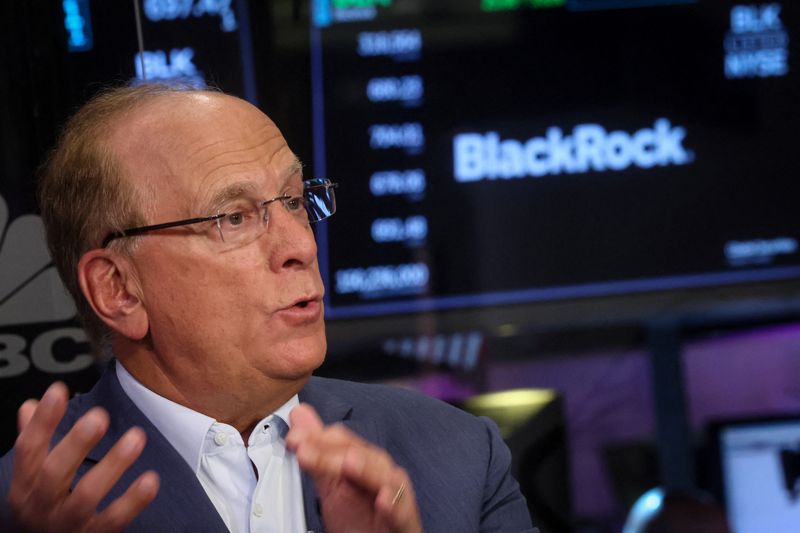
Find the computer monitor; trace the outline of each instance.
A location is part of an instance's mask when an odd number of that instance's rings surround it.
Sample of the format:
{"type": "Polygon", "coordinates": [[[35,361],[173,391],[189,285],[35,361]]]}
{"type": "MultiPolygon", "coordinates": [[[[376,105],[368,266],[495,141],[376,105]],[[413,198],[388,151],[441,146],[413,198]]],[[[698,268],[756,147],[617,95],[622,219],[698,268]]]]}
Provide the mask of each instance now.
{"type": "Polygon", "coordinates": [[[800,521],[800,415],[790,417],[750,419],[719,422],[714,424],[713,431],[715,444],[718,448],[722,491],[733,533],[762,532],[783,533],[797,532],[800,521]]]}

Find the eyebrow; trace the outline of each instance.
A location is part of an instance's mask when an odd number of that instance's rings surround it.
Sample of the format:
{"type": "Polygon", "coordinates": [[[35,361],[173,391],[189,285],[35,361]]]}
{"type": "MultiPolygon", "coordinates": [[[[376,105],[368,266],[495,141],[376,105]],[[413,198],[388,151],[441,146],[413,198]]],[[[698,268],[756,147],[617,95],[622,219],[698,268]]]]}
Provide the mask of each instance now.
{"type": "Polygon", "coordinates": [[[250,196],[255,196],[256,191],[253,183],[249,181],[241,181],[230,184],[219,191],[213,196],[209,202],[205,203],[202,212],[207,213],[216,213],[223,205],[231,200],[242,198],[250,196]]]}
{"type": "Polygon", "coordinates": [[[297,175],[300,175],[302,182],[302,173],[303,165],[301,161],[296,157],[295,157],[292,162],[287,168],[283,175],[283,181],[281,186],[281,190],[285,189],[288,183],[291,179],[297,175]]]}
{"type": "MultiPolygon", "coordinates": [[[[256,197],[257,193],[255,185],[252,181],[240,181],[228,185],[216,193],[214,195],[209,202],[204,203],[203,213],[216,213],[226,203],[232,200],[248,197],[256,197]]],[[[303,165],[297,157],[292,162],[281,175],[282,181],[279,190],[284,191],[288,186],[290,180],[300,173],[302,179],[302,171],[303,165]]]]}

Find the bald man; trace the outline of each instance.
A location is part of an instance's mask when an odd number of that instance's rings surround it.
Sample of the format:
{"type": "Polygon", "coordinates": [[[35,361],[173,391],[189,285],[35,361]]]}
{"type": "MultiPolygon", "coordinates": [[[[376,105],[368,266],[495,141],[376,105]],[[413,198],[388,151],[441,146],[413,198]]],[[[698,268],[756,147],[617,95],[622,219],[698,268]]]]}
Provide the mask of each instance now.
{"type": "Polygon", "coordinates": [[[311,377],[326,353],[322,284],[311,225],[335,213],[334,182],[303,177],[301,164],[274,123],[250,103],[221,93],[145,85],[110,90],[93,99],[70,120],[44,169],[40,185],[41,209],[54,262],[76,302],[96,352],[114,356],[95,389],[68,402],[67,388],[56,382],[39,402],[27,401],[19,411],[20,434],[14,449],[0,461],[0,489],[7,495],[2,512],[6,524],[32,531],[104,531],[121,530],[403,532],[527,531],[531,528],[525,502],[509,472],[510,456],[494,425],[427,398],[394,389],[311,377]]]}

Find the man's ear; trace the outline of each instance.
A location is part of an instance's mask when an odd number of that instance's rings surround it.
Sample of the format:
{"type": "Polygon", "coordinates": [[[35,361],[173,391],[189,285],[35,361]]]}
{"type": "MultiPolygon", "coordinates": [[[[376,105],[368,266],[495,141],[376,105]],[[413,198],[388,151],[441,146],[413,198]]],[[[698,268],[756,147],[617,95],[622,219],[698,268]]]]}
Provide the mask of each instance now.
{"type": "Polygon", "coordinates": [[[95,249],[83,254],[78,265],[78,280],[84,295],[98,317],[113,330],[132,340],[140,340],[147,334],[149,326],[148,316],[142,301],[139,286],[132,269],[131,263],[118,254],[106,249],[95,249]]]}

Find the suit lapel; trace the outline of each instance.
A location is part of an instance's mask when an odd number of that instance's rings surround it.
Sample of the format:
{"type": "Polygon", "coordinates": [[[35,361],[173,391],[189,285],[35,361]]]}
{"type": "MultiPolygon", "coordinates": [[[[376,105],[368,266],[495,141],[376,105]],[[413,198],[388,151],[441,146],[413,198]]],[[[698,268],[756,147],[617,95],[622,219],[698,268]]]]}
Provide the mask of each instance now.
{"type": "MultiPolygon", "coordinates": [[[[147,442],[141,456],[114,487],[101,505],[105,505],[122,495],[127,488],[139,475],[148,470],[157,471],[161,479],[161,486],[157,497],[134,524],[137,528],[162,530],[227,531],[223,522],[192,470],[178,453],[127,396],[119,385],[113,362],[95,387],[79,405],[85,405],[84,412],[89,406],[96,405],[104,407],[110,415],[110,426],[108,432],[88,456],[85,465],[79,471],[79,476],[100,460],[121,436],[132,426],[140,426],[147,434],[147,442]]],[[[75,419],[83,413],[78,412],[75,419]]]]}

